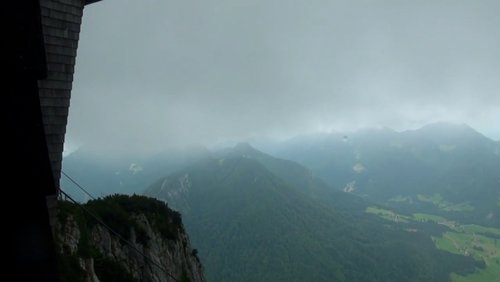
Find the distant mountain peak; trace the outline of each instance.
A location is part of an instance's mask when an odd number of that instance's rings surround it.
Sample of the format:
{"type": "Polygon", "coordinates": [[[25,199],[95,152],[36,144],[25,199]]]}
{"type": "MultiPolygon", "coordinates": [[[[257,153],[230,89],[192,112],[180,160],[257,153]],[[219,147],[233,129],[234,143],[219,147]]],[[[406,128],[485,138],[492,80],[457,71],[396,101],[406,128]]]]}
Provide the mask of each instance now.
{"type": "Polygon", "coordinates": [[[415,134],[419,135],[432,137],[437,138],[452,139],[459,140],[464,138],[483,139],[483,138],[487,139],[488,138],[477,131],[467,124],[463,123],[457,123],[447,122],[441,121],[443,122],[436,122],[425,125],[418,129],[405,131],[404,133],[415,134]]]}
{"type": "Polygon", "coordinates": [[[263,153],[259,151],[246,142],[241,142],[237,144],[236,144],[234,148],[232,149],[232,153],[240,154],[245,155],[250,155],[254,156],[258,155],[262,155],[263,153]]]}
{"type": "Polygon", "coordinates": [[[440,121],[436,122],[430,123],[421,127],[421,129],[430,128],[442,129],[443,128],[455,129],[470,130],[475,131],[474,129],[467,124],[465,123],[458,123],[443,121],[440,121]]]}
{"type": "Polygon", "coordinates": [[[247,142],[240,142],[236,144],[234,148],[237,149],[247,149],[256,150],[247,142]]]}

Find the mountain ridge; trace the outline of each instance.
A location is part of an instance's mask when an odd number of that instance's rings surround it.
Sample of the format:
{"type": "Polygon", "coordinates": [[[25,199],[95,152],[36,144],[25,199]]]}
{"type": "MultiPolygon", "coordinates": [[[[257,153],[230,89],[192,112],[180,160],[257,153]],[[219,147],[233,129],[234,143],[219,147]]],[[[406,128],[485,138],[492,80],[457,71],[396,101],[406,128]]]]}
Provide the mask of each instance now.
{"type": "MultiPolygon", "coordinates": [[[[435,249],[434,245],[426,234],[390,228],[367,213],[358,214],[335,207],[343,198],[329,198],[329,204],[289,184],[293,181],[283,179],[272,172],[264,163],[269,161],[267,155],[259,152],[252,152],[261,159],[250,158],[253,148],[245,145],[225,152],[221,157],[196,163],[157,181],[144,193],[165,201],[183,213],[186,225],[194,243],[199,247],[200,255],[205,263],[208,279],[212,281],[342,281],[432,281],[432,276],[437,277],[435,281],[447,281],[449,271],[472,271],[474,263],[468,258],[451,256],[435,249]],[[436,257],[449,262],[440,269],[433,267],[436,257]],[[397,249],[399,253],[389,258],[383,255],[397,249]],[[356,267],[355,260],[367,267],[362,270],[356,267]],[[389,270],[390,265],[399,265],[399,270],[389,270]],[[408,265],[418,265],[418,269],[408,269],[408,265]],[[393,241],[386,240],[393,237],[393,241]]],[[[286,165],[288,161],[274,160],[281,165],[286,165]]],[[[365,205],[358,208],[364,211],[365,205]]],[[[334,195],[344,195],[339,192],[334,195]]]]}
{"type": "Polygon", "coordinates": [[[442,197],[450,203],[470,205],[475,211],[446,213],[454,218],[465,217],[467,221],[496,226],[500,226],[500,212],[494,204],[495,195],[500,195],[500,148],[496,142],[484,136],[466,125],[452,125],[445,123],[437,123],[417,130],[398,132],[377,131],[370,133],[350,134],[346,140],[339,134],[330,135],[330,137],[296,139],[281,144],[281,150],[274,153],[279,157],[294,160],[309,168],[317,175],[333,186],[376,201],[396,205],[391,199],[395,197],[413,199],[411,202],[426,206],[431,210],[444,214],[437,206],[433,208],[432,204],[419,201],[417,197],[442,197]]]}

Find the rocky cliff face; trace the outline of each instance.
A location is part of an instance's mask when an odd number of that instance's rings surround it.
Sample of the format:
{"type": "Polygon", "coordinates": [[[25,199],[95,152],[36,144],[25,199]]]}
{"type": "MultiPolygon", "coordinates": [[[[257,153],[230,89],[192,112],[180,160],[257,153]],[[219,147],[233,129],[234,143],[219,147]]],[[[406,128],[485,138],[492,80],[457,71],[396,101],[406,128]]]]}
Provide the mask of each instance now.
{"type": "Polygon", "coordinates": [[[64,202],[59,203],[60,209],[59,218],[54,231],[56,244],[60,258],[60,271],[62,280],[82,281],[205,281],[203,269],[197,255],[197,251],[191,247],[188,236],[183,228],[179,214],[169,209],[161,202],[141,196],[112,196],[104,199],[91,202],[83,206],[91,213],[95,215],[107,225],[112,231],[100,224],[87,212],[75,205],[64,202]]]}

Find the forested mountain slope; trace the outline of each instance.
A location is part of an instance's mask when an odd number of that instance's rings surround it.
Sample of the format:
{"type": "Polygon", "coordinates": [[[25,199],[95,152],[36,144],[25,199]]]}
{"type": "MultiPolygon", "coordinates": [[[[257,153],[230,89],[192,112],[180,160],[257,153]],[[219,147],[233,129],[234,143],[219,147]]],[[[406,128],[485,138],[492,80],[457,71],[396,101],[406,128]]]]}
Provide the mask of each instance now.
{"type": "Polygon", "coordinates": [[[349,134],[334,133],[302,136],[277,145],[276,155],[299,162],[309,168],[317,175],[338,189],[362,196],[368,199],[413,211],[424,210],[468,222],[500,227],[500,207],[497,203],[500,198],[500,147],[498,143],[485,137],[466,125],[457,125],[442,123],[435,123],[417,130],[398,132],[388,129],[380,129],[364,130],[349,134]]]}
{"type": "MultiPolygon", "coordinates": [[[[306,169],[293,162],[276,159],[256,151],[247,145],[240,145],[232,150],[220,153],[217,157],[197,163],[159,180],[147,190],[146,194],[166,201],[174,208],[181,211],[188,231],[205,265],[208,280],[213,281],[448,281],[450,272],[467,273],[482,265],[471,258],[447,253],[436,249],[428,234],[415,230],[410,231],[366,213],[354,212],[365,209],[366,205],[363,200],[351,200],[354,205],[349,208],[342,206],[346,199],[320,181],[316,181],[306,169]]],[[[348,201],[355,196],[348,195],[348,201]]]]}

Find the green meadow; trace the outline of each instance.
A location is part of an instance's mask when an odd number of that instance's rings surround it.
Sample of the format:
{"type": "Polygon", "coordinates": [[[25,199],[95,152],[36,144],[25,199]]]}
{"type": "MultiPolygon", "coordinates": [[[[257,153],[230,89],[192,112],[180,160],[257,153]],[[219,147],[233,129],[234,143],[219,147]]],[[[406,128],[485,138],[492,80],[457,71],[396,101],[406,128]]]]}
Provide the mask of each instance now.
{"type": "Polygon", "coordinates": [[[433,204],[438,207],[442,210],[447,211],[470,211],[474,210],[474,207],[468,202],[459,203],[457,204],[449,202],[443,199],[441,195],[439,194],[435,194],[431,196],[428,196],[419,194],[417,197],[420,201],[424,202],[428,202],[433,204]]]}
{"type": "Polygon", "coordinates": [[[371,207],[367,207],[366,212],[369,213],[377,215],[383,218],[391,221],[407,223],[408,221],[412,219],[410,217],[399,214],[396,213],[390,210],[378,207],[372,206],[371,207]]]}
{"type": "MultiPolygon", "coordinates": [[[[441,236],[435,237],[431,237],[437,248],[448,252],[465,256],[470,256],[479,261],[484,261],[486,267],[483,269],[477,269],[476,272],[467,276],[461,276],[452,272],[451,279],[455,282],[500,282],[500,228],[486,227],[473,224],[463,225],[455,221],[449,220],[441,216],[422,213],[414,213],[411,217],[399,214],[391,210],[373,206],[367,208],[365,212],[373,214],[385,219],[402,224],[412,221],[421,222],[433,222],[448,227],[449,231],[444,232],[441,236]]],[[[439,197],[432,198],[437,201],[439,197]]]]}

